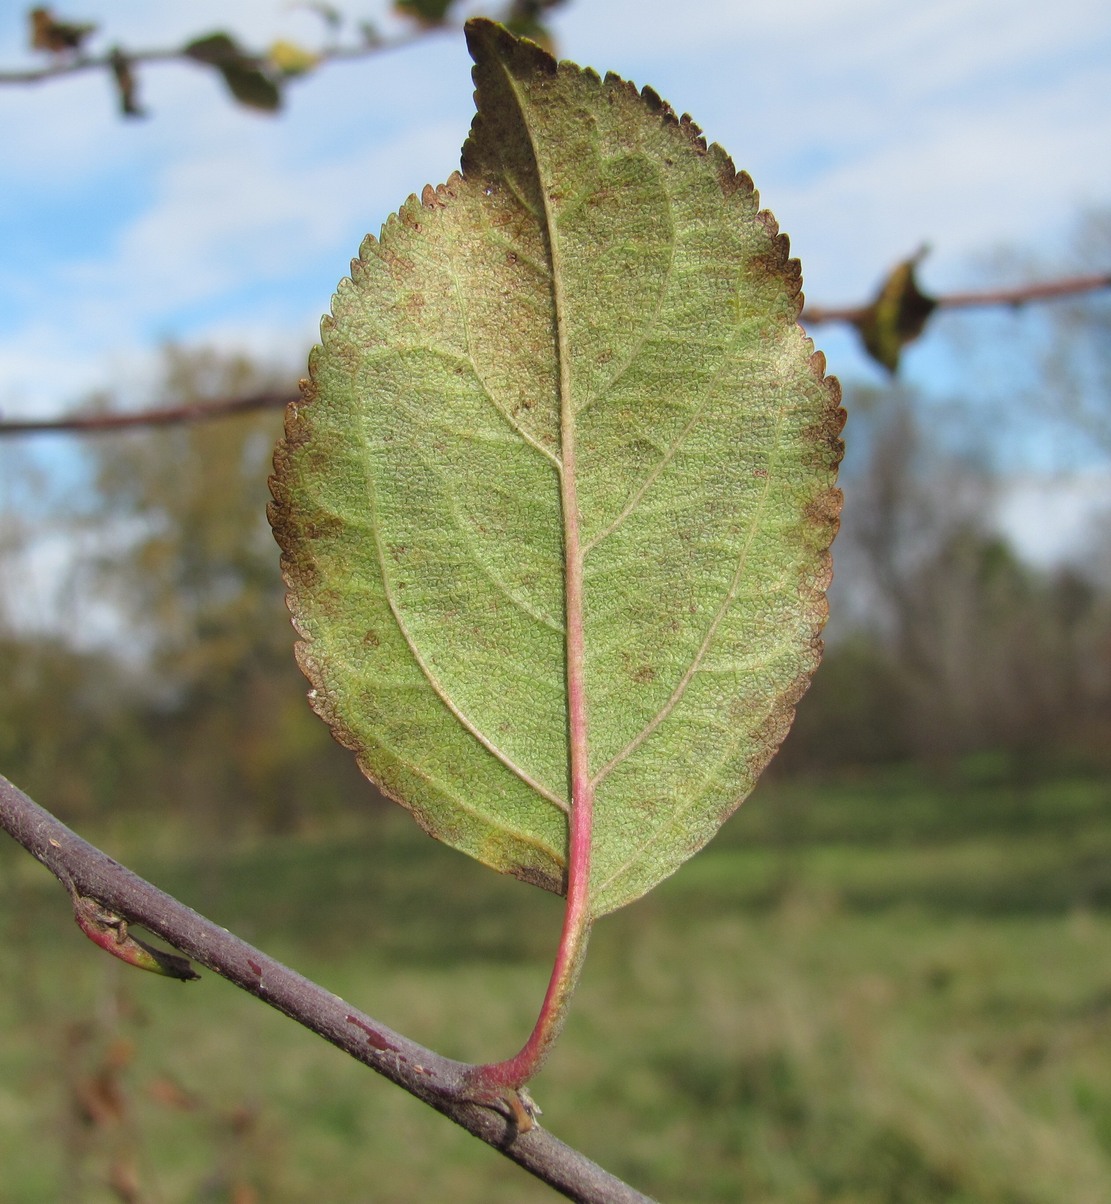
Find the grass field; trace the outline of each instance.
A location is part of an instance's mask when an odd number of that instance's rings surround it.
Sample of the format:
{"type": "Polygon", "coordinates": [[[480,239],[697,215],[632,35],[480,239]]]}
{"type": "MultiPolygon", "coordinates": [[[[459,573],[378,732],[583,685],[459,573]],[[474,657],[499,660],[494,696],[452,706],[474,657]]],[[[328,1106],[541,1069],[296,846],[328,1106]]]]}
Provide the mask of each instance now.
{"type": "MultiPolygon", "coordinates": [[[[644,1191],[666,1201],[768,1204],[1104,1204],[1111,1199],[1111,784],[1078,775],[1031,787],[988,760],[945,786],[926,786],[912,770],[821,784],[767,782],[710,847],[649,897],[598,924],[569,1026],[534,1091],[550,1129],[644,1191]]],[[[133,1181],[143,1202],[526,1202],[554,1199],[547,1189],[393,1087],[210,974],[191,986],[139,974],[100,955],[73,926],[65,896],[44,870],[8,841],[0,845],[0,1200],[5,1204],[120,1201],[133,1181]]],[[[401,1031],[447,1054],[479,1061],[511,1054],[531,1027],[559,926],[559,902],[434,845],[400,811],[374,811],[328,833],[203,849],[183,831],[88,831],[84,834],[187,902],[401,1031]]]]}

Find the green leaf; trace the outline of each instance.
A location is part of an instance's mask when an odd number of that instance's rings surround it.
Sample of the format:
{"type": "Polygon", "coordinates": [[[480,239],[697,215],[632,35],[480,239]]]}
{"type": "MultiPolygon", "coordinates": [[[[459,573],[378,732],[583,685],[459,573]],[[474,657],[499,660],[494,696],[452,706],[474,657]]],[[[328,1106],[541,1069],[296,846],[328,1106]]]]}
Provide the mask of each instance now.
{"type": "Polygon", "coordinates": [[[394,6],[397,11],[406,16],[411,18],[428,27],[434,27],[442,24],[446,21],[447,13],[454,0],[395,0],[394,6]]]}
{"type": "Polygon", "coordinates": [[[227,33],[217,32],[193,40],[185,46],[183,52],[187,57],[215,68],[220,74],[235,100],[245,106],[268,112],[277,111],[281,106],[281,91],[277,84],[260,66],[259,60],[245,51],[227,33]]]}
{"type": "Polygon", "coordinates": [[[866,349],[873,359],[893,374],[897,371],[902,351],[905,346],[920,336],[938,303],[935,299],[923,293],[917,284],[916,269],[924,254],[924,250],[894,268],[883,283],[873,302],[853,320],[866,349]]]}
{"type": "Polygon", "coordinates": [[[406,203],[363,248],[334,299],[301,404],[291,407],[276,462],[272,516],[313,705],[370,777],[435,836],[498,869],[559,892],[565,889],[572,752],[583,749],[595,802],[589,911],[596,916],[637,898],[703,845],[746,795],[783,738],[819,658],[831,542],[841,504],[834,477],[841,453],[839,391],[796,323],[801,301],[799,267],[745,174],[649,90],[562,63],[486,20],[467,23],[479,106],[458,175],[406,203]]]}
{"type": "Polygon", "coordinates": [[[226,33],[218,31],[192,40],[183,48],[183,54],[196,61],[217,66],[245,58],[245,54],[236,41],[226,33]]]}

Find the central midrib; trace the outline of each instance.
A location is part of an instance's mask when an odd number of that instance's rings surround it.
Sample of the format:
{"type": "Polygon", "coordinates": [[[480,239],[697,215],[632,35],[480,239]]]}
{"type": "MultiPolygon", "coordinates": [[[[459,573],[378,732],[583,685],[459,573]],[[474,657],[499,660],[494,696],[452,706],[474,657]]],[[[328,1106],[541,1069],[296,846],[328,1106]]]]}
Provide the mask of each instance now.
{"type": "Polygon", "coordinates": [[[577,491],[576,438],[566,300],[563,287],[560,240],[550,192],[533,137],[526,100],[509,70],[504,73],[515,99],[535,169],[541,212],[536,216],[542,223],[549,257],[558,377],[561,454],[559,471],[564,563],[565,641],[568,746],[571,798],[569,829],[567,902],[569,915],[586,918],[592,828],[593,788],[589,766],[589,735],[585,675],[585,643],[583,613],[583,559],[577,491]]]}

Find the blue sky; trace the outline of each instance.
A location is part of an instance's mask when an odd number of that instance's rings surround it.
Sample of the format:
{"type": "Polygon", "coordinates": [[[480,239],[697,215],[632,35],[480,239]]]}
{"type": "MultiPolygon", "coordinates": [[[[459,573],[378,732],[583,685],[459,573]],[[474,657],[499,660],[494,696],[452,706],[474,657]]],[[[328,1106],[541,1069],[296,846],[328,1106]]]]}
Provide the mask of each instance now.
{"type": "MultiPolygon", "coordinates": [[[[0,407],[9,416],[52,413],[91,390],[117,383],[141,391],[152,348],[165,339],[248,347],[297,362],[361,238],[423,183],[441,181],[454,169],[471,117],[469,62],[460,36],[433,37],[409,50],[323,71],[290,90],[288,109],[276,120],[231,107],[207,72],[183,65],[147,69],[141,94],[154,116],[143,122],[120,121],[105,79],[86,75],[35,88],[0,87],[0,123],[6,145],[0,168],[0,407]]],[[[927,286],[943,291],[983,282],[983,256],[1002,244],[1046,251],[1065,236],[1071,215],[1111,200],[1111,7],[1102,0],[933,0],[927,4],[880,0],[804,0],[780,6],[733,0],[573,0],[554,22],[563,56],[649,84],[696,120],[750,172],[803,262],[808,297],[826,303],[866,297],[886,268],[925,241],[934,248],[923,269],[927,286]]],[[[284,36],[312,45],[323,33],[318,18],[281,0],[171,2],[75,0],[58,11],[100,21],[105,35],[133,47],[166,46],[210,29],[226,28],[259,47],[284,36]]],[[[26,62],[23,6],[8,4],[0,18],[0,64],[26,62]]],[[[815,332],[842,376],[870,375],[848,336],[827,327],[815,332]]],[[[348,13],[390,23],[387,5],[349,0],[348,13]]],[[[930,376],[928,351],[908,356],[907,376],[930,376]]]]}
{"type": "MultiPolygon", "coordinates": [[[[249,349],[299,372],[332,292],[365,232],[372,231],[412,192],[451,174],[472,116],[470,65],[460,34],[431,36],[410,49],[323,70],[290,89],[286,112],[272,119],[230,105],[211,73],[187,64],[144,69],[140,97],[153,116],[137,123],[118,119],[107,80],[90,74],[36,87],[0,87],[0,408],[7,417],[56,414],[94,390],[113,387],[130,404],[147,402],[157,346],[165,340],[249,349]]],[[[692,117],[750,173],[802,260],[807,296],[819,303],[862,301],[891,264],[929,242],[923,282],[936,292],[986,284],[985,260],[999,247],[1025,248],[1051,259],[1082,210],[1111,204],[1111,6],[1104,0],[907,0],[806,0],[774,5],[740,0],[573,0],[552,19],[562,56],[648,84],[692,117]]],[[[320,19],[285,0],[66,1],[59,14],[100,22],[104,37],[135,49],[169,46],[213,29],[226,29],[256,48],[286,37],[312,47],[323,35],[320,19]]],[[[847,379],[878,379],[847,331],[822,326],[813,332],[835,372],[847,379]]],[[[906,356],[905,376],[913,384],[944,388],[953,368],[928,338],[906,356]]],[[[28,63],[23,4],[0,7],[0,66],[28,63]]],[[[382,0],[344,0],[349,16],[399,28],[382,0]]]]}

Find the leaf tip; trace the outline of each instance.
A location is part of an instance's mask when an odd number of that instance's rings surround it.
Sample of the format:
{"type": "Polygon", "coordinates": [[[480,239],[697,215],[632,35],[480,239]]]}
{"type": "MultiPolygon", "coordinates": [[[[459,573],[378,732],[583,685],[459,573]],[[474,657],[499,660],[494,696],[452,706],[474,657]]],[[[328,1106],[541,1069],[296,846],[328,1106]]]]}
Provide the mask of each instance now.
{"type": "Polygon", "coordinates": [[[488,18],[474,16],[465,23],[464,32],[469,52],[477,65],[481,65],[490,58],[500,58],[504,60],[518,60],[521,64],[553,76],[559,68],[554,56],[537,43],[525,37],[518,37],[503,25],[488,18]]]}

